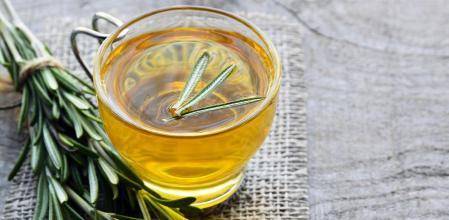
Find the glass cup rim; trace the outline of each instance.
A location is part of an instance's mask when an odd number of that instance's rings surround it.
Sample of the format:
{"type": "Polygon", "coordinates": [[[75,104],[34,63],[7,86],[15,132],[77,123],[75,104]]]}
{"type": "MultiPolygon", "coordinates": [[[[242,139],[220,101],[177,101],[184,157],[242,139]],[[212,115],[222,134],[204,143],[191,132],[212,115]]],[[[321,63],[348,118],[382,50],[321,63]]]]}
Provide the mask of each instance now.
{"type": "Polygon", "coordinates": [[[115,116],[112,117],[117,117],[128,125],[148,133],[156,134],[161,136],[176,137],[197,137],[213,135],[226,132],[242,125],[252,120],[258,115],[276,98],[280,85],[282,73],[280,59],[278,53],[273,44],[258,27],[246,19],[242,17],[223,10],[210,7],[200,6],[192,6],[178,5],[154,10],[137,17],[125,23],[112,32],[101,44],[95,55],[93,65],[93,76],[94,86],[97,92],[97,98],[102,101],[105,107],[115,116]],[[111,107],[111,104],[105,91],[101,83],[101,62],[104,54],[109,47],[125,29],[142,20],[161,13],[176,11],[190,11],[201,11],[224,16],[240,23],[253,32],[265,45],[267,52],[271,59],[274,69],[274,77],[268,89],[266,97],[263,99],[262,103],[257,106],[256,110],[254,110],[235,123],[231,123],[228,125],[212,131],[213,132],[191,132],[181,133],[167,132],[148,128],[137,124],[123,116],[120,112],[111,107]]]}

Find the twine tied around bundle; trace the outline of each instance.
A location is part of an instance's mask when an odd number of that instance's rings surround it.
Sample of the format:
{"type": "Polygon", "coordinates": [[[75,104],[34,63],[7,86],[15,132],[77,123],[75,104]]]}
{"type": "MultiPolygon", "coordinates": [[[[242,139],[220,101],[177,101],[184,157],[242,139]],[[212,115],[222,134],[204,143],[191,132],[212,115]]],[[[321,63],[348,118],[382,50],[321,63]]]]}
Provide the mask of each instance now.
{"type": "Polygon", "coordinates": [[[44,56],[42,57],[36,58],[27,62],[21,69],[19,73],[19,78],[20,76],[19,83],[19,88],[21,88],[28,79],[30,77],[38,70],[48,67],[57,67],[62,68],[63,66],[57,59],[51,56],[44,56]]]}
{"type": "MultiPolygon", "coordinates": [[[[34,74],[40,70],[47,67],[55,67],[62,68],[63,66],[57,59],[51,56],[45,56],[36,58],[26,62],[26,63],[21,69],[19,73],[19,80],[18,87],[14,89],[13,83],[9,80],[5,80],[1,82],[0,87],[0,92],[12,92],[16,90],[19,91],[22,89],[26,81],[34,74]]],[[[20,98],[15,101],[10,102],[6,104],[0,104],[0,110],[4,110],[13,108],[19,106],[21,102],[20,98]]]]}

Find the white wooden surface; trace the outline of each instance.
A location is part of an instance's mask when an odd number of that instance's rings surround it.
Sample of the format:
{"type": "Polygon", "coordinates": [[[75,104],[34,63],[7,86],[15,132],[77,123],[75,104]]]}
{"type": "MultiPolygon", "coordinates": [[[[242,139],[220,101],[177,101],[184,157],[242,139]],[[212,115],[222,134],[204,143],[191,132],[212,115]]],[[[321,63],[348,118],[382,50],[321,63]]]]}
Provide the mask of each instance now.
{"type": "MultiPolygon", "coordinates": [[[[236,1],[216,1],[206,4],[228,10],[265,11],[290,17],[292,22],[298,22],[305,26],[304,46],[306,61],[306,82],[309,96],[307,101],[309,154],[309,198],[311,219],[449,219],[449,213],[449,4],[445,1],[424,1],[331,1],[327,0],[307,1],[285,0],[270,1],[266,0],[236,1]]],[[[4,177],[17,153],[17,143],[21,138],[13,133],[12,111],[0,113],[0,195],[4,195],[4,177]]],[[[94,2],[78,0],[75,6],[87,11],[99,10],[103,7],[94,2]]],[[[179,3],[204,4],[204,1],[169,1],[150,3],[155,7],[179,3]]],[[[21,0],[18,8],[27,6],[21,0]]]]}

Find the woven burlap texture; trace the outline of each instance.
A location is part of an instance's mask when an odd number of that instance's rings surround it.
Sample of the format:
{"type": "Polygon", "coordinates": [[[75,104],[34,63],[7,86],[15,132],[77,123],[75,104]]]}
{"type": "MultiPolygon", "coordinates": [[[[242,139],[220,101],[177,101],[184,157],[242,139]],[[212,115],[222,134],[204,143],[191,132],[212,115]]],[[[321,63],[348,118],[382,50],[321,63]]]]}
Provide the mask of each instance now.
{"type": "MultiPolygon", "coordinates": [[[[219,207],[212,213],[211,218],[216,219],[308,219],[307,190],[307,165],[305,101],[306,97],[303,74],[303,53],[301,49],[301,29],[299,25],[292,24],[281,17],[259,14],[250,14],[246,13],[242,15],[257,24],[273,42],[281,57],[283,68],[283,76],[275,120],[269,136],[261,148],[248,164],[245,180],[240,189],[230,200],[219,207]]],[[[35,199],[35,179],[26,165],[21,171],[12,184],[4,207],[2,220],[18,219],[31,219],[33,214],[35,199]]],[[[74,59],[69,47],[68,35],[73,24],[71,18],[61,19],[56,23],[48,19],[46,27],[37,33],[39,37],[47,43],[66,66],[82,75],[80,68],[74,59]]],[[[93,48],[83,51],[87,59],[91,59],[97,47],[92,41],[81,44],[85,48],[93,48]]],[[[88,20],[83,24],[88,26],[88,20]]]]}

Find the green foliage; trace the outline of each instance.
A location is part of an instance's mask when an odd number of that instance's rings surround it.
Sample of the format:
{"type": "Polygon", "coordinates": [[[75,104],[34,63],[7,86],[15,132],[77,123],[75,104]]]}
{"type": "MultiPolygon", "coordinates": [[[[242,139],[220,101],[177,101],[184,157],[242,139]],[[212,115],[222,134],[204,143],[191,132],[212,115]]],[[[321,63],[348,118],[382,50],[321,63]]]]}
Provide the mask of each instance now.
{"type": "Polygon", "coordinates": [[[29,62],[42,57],[51,56],[49,51],[23,24],[19,19],[8,1],[0,1],[6,13],[0,13],[0,63],[8,70],[16,88],[23,92],[18,128],[28,128],[29,138],[9,176],[12,180],[29,155],[32,170],[38,178],[37,197],[34,219],[83,219],[87,216],[92,219],[148,219],[152,216],[162,216],[173,219],[183,218],[182,211],[196,209],[190,205],[196,200],[190,197],[175,200],[166,200],[152,190],[148,188],[126,164],[110,144],[104,132],[101,121],[98,117],[97,108],[89,101],[95,93],[92,87],[62,67],[46,67],[34,70],[26,79],[21,79],[20,72],[29,62]]]}

